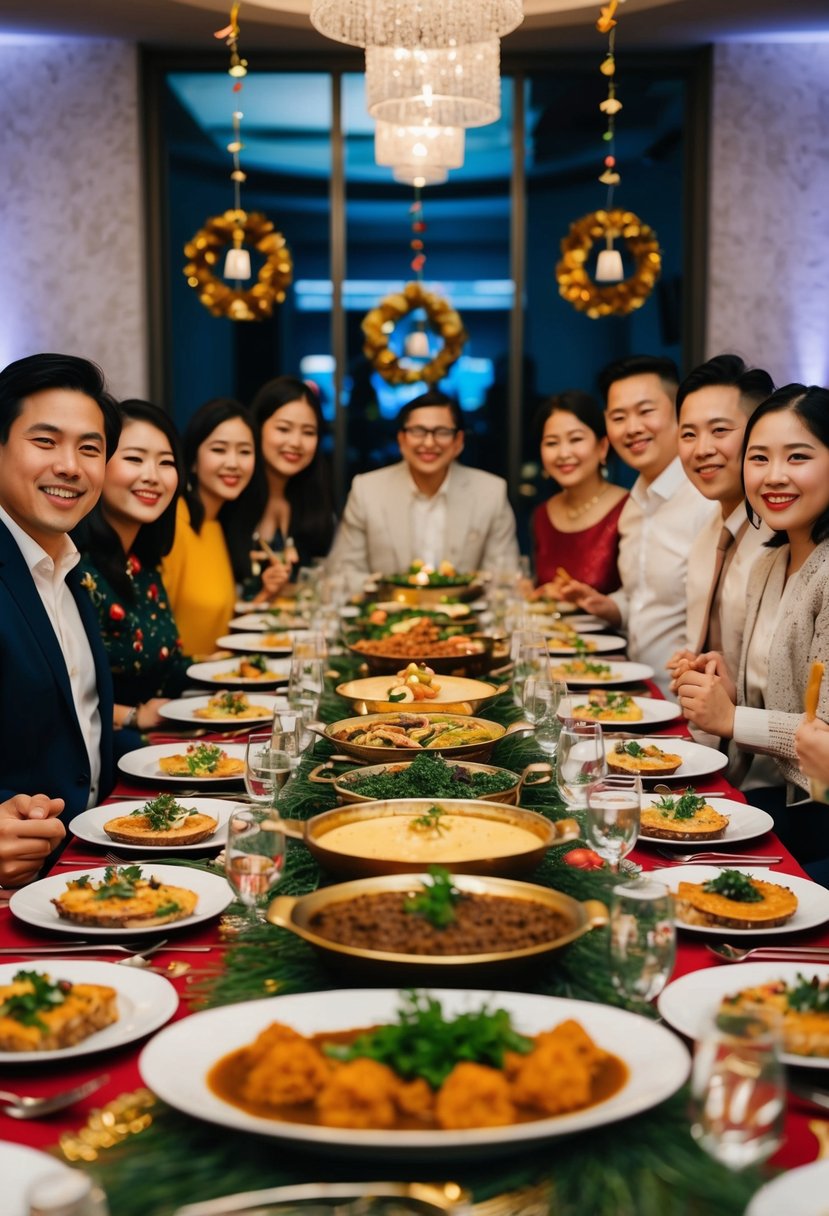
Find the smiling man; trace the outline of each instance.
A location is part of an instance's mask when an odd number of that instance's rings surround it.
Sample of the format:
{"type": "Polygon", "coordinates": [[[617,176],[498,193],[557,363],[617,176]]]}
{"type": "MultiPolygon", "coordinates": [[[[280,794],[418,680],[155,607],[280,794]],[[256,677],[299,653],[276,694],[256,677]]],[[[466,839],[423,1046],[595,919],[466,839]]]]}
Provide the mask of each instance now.
{"type": "Polygon", "coordinates": [[[464,421],[458,403],[434,389],[406,405],[399,414],[397,438],[403,460],[395,465],[355,477],[329,560],[330,567],[344,572],[355,587],[373,572],[389,574],[405,570],[417,559],[435,567],[447,560],[460,571],[509,567],[517,569],[519,556],[514,516],[508,500],[506,483],[500,477],[456,463],[464,445],[464,421]]]}
{"type": "Polygon", "coordinates": [[[121,420],[98,367],[81,358],[44,353],[19,360],[0,372],[0,799],[40,793],[65,802],[64,820],[107,795],[112,785],[112,689],[109,668],[90,601],[75,576],[80,554],[66,534],[93,508],[101,493],[106,462],[117,446],[121,420]]]}
{"type": "Polygon", "coordinates": [[[695,537],[716,510],[687,478],[677,452],[677,422],[675,404],[678,382],[677,368],[670,359],[648,356],[632,356],[608,365],[598,379],[606,404],[605,418],[608,437],[617,454],[639,474],[620,518],[619,571],[623,587],[608,597],[583,584],[573,582],[562,589],[567,598],[628,632],[628,657],[654,667],[656,682],[667,691],[666,663],[686,642],[686,580],[689,550],[695,537]]]}

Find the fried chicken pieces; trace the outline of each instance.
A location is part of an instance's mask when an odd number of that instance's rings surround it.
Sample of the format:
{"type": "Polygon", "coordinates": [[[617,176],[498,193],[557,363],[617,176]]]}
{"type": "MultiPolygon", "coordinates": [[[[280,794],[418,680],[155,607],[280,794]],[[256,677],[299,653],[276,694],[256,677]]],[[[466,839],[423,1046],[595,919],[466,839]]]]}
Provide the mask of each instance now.
{"type": "Polygon", "coordinates": [[[267,1027],[252,1044],[240,1052],[240,1100],[257,1108],[273,1108],[274,1117],[289,1118],[292,1105],[312,1105],[315,1119],[320,1125],[353,1129],[415,1127],[453,1129],[491,1127],[565,1113],[588,1105],[593,1099],[593,1082],[607,1056],[576,1021],[570,1020],[535,1037],[530,1053],[507,1052],[502,1070],[472,1062],[459,1062],[436,1092],[422,1079],[405,1081],[386,1065],[362,1056],[343,1064],[327,1057],[319,1045],[278,1022],[267,1027]]]}

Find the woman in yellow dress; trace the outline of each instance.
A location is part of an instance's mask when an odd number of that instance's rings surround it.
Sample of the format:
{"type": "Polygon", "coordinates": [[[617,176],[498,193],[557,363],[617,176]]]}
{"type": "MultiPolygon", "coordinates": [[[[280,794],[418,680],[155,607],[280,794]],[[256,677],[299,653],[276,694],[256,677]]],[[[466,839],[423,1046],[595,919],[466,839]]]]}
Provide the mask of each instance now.
{"type": "Polygon", "coordinates": [[[254,429],[249,414],[241,404],[230,398],[216,398],[203,405],[188,422],[183,441],[188,481],[183,498],[179,500],[173,548],[163,562],[162,574],[185,653],[204,657],[215,650],[217,638],[226,633],[236,603],[236,584],[244,577],[249,559],[250,537],[256,523],[256,503],[250,491],[256,456],[254,429]]]}

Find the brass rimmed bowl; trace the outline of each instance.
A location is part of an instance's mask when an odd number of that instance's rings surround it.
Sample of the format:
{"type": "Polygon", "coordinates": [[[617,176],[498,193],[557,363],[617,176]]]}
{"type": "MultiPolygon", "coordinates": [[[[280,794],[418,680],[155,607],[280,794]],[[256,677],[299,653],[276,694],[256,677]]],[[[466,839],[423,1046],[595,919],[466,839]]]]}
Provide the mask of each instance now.
{"type": "Polygon", "coordinates": [[[433,710],[444,713],[472,715],[479,709],[507,691],[509,685],[505,683],[495,685],[485,681],[449,675],[440,677],[438,682],[441,686],[436,698],[418,701],[396,702],[388,699],[395,677],[390,675],[376,675],[344,682],[336,687],[335,692],[351,704],[358,713],[370,714],[388,712],[401,708],[414,712],[433,710]]]}
{"type": "Polygon", "coordinates": [[[512,876],[531,872],[540,864],[551,846],[572,841],[581,836],[578,822],[569,818],[553,821],[535,812],[499,803],[467,799],[418,798],[382,800],[354,803],[319,814],[306,821],[279,820],[286,834],[303,841],[320,865],[328,872],[343,877],[359,878],[379,875],[417,873],[432,865],[443,865],[454,873],[512,876]],[[386,853],[373,828],[382,820],[398,820],[411,827],[412,822],[427,815],[436,806],[448,814],[470,821],[482,836],[488,822],[522,829],[523,844],[519,851],[492,851],[483,845],[477,856],[461,860],[450,833],[435,829],[418,829],[416,843],[422,854],[414,859],[404,859],[392,845],[386,853]],[[362,824],[365,853],[349,853],[328,845],[325,840],[336,828],[362,824]]]}
{"type": "Polygon", "coordinates": [[[355,757],[367,764],[377,764],[398,760],[412,760],[418,750],[429,750],[448,758],[488,760],[496,744],[508,734],[525,732],[534,728],[523,723],[516,723],[507,728],[497,723],[465,715],[449,713],[441,706],[441,712],[422,712],[408,707],[404,710],[397,709],[392,712],[367,714],[343,719],[327,726],[318,732],[338,750],[355,757]],[[435,746],[423,748],[355,742],[339,735],[356,732],[360,728],[364,734],[372,727],[397,722],[402,718],[409,718],[414,714],[433,723],[461,717],[465,726],[478,727],[488,736],[470,742],[444,743],[441,747],[439,738],[435,746]]]}
{"type": "Polygon", "coordinates": [[[499,639],[492,635],[471,633],[459,635],[466,646],[473,645],[468,651],[451,654],[432,655],[425,653],[398,655],[365,651],[354,643],[348,644],[348,650],[372,673],[394,675],[411,663],[424,664],[439,674],[465,674],[469,676],[484,675],[490,671],[495,664],[508,661],[509,656],[502,646],[496,649],[499,639]]]}
{"type": "Polygon", "coordinates": [[[480,597],[483,592],[483,584],[474,576],[467,580],[437,585],[415,585],[392,582],[383,577],[376,581],[376,590],[372,594],[373,599],[414,606],[437,607],[449,601],[470,602],[480,597]]]}
{"type": "MultiPolygon", "coordinates": [[[[351,772],[335,773],[336,763],[351,760],[344,756],[332,756],[324,763],[316,766],[308,776],[310,782],[331,785],[341,803],[363,803],[375,800],[370,796],[361,794],[355,787],[357,780],[389,774],[404,773],[410,766],[412,761],[365,766],[351,772]]],[[[540,762],[527,765],[520,775],[509,770],[477,762],[459,762],[460,767],[472,773],[498,774],[510,782],[503,789],[486,794],[477,794],[474,800],[518,805],[524,787],[547,784],[552,780],[553,769],[549,763],[540,762]]],[[[459,788],[458,797],[462,796],[459,788]]]]}
{"type": "Polygon", "coordinates": [[[361,975],[391,983],[440,983],[445,985],[472,986],[478,981],[487,984],[535,963],[568,945],[594,928],[608,923],[607,908],[597,900],[578,901],[559,891],[509,879],[459,874],[453,884],[461,892],[522,899],[554,908],[567,920],[568,928],[550,940],[520,949],[494,949],[486,953],[463,955],[414,955],[364,949],[336,942],[315,932],[310,923],[313,917],[325,907],[366,895],[397,891],[417,894],[429,880],[426,875],[388,875],[330,886],[301,897],[280,896],[271,902],[267,914],[268,921],[293,933],[310,944],[332,969],[346,971],[349,976],[361,975]]]}

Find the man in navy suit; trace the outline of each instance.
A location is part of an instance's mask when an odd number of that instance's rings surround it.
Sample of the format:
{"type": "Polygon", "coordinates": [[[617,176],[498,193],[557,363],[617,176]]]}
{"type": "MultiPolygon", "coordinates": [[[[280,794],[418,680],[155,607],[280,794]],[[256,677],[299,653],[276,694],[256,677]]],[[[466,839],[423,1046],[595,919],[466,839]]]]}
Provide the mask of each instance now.
{"type": "MultiPolygon", "coordinates": [[[[103,375],[93,363],[71,356],[44,354],[17,360],[0,373],[0,801],[19,795],[45,794],[47,800],[63,799],[63,821],[106,797],[113,785],[113,709],[110,671],[92,606],[77,577],[78,552],[67,534],[96,505],[102,489],[106,462],[116,449],[121,426],[116,404],[105,388],[103,375]]],[[[17,806],[53,805],[38,799],[17,806]]]]}

